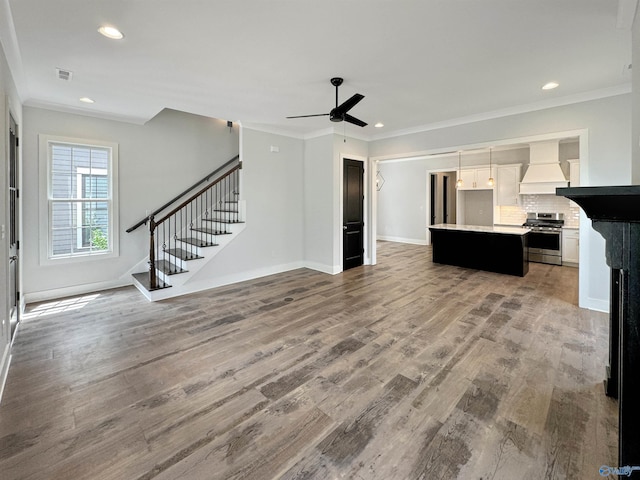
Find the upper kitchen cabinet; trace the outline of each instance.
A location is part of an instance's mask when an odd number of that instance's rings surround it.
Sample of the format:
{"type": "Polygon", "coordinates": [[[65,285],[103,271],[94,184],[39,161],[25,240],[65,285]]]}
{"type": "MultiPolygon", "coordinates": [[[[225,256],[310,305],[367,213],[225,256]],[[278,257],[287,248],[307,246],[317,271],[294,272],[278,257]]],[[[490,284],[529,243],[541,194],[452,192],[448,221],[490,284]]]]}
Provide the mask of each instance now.
{"type": "Polygon", "coordinates": [[[494,188],[488,184],[488,183],[491,176],[489,167],[485,167],[481,168],[477,168],[473,169],[467,168],[460,170],[460,178],[462,179],[463,185],[457,188],[460,190],[489,189],[494,188]]]}
{"type": "Polygon", "coordinates": [[[506,165],[497,167],[496,182],[496,206],[514,206],[518,205],[519,193],[519,185],[521,174],[521,165],[506,165]]]}
{"type": "Polygon", "coordinates": [[[569,165],[569,181],[570,187],[576,187],[580,186],[580,166],[579,159],[572,159],[568,160],[569,165]]]}

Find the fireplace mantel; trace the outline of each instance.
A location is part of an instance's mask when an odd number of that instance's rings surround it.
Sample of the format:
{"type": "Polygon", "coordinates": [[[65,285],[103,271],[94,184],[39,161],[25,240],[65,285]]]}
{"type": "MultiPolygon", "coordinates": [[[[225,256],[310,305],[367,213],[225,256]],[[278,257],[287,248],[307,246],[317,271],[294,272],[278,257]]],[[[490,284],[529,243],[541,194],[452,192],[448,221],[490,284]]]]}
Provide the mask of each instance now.
{"type": "MultiPolygon", "coordinates": [[[[558,188],[555,194],[569,198],[578,204],[592,221],[593,228],[603,236],[606,242],[606,261],[611,270],[609,362],[605,384],[605,394],[618,399],[619,407],[619,466],[640,466],[640,186],[605,186],[596,187],[558,188]]],[[[633,477],[640,477],[640,472],[634,470],[633,477]]]]}

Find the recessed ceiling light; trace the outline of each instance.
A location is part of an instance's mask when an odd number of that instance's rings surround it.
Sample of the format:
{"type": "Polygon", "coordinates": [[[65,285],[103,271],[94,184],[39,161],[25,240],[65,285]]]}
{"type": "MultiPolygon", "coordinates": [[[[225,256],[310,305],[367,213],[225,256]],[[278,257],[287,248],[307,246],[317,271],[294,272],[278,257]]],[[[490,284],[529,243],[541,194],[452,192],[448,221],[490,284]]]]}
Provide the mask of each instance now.
{"type": "Polygon", "coordinates": [[[559,85],[559,83],[552,81],[551,81],[542,86],[542,89],[545,90],[549,90],[557,88],[559,85]]]}
{"type": "Polygon", "coordinates": [[[384,127],[384,124],[382,122],[378,122],[373,126],[376,128],[380,128],[384,127]]]}
{"type": "Polygon", "coordinates": [[[89,104],[93,104],[94,102],[94,100],[88,97],[82,97],[78,100],[81,102],[89,104]]]}
{"type": "Polygon", "coordinates": [[[123,33],[116,28],[111,26],[103,26],[99,27],[98,32],[105,36],[105,37],[118,40],[123,38],[124,37],[123,33]]]}

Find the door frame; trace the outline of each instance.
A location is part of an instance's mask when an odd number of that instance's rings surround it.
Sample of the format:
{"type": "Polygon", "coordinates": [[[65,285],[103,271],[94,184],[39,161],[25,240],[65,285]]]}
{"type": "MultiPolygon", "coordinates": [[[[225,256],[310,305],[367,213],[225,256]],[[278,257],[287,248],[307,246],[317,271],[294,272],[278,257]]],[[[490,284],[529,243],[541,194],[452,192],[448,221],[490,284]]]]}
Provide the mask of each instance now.
{"type": "Polygon", "coordinates": [[[8,199],[10,199],[11,177],[10,173],[12,161],[11,158],[11,149],[15,147],[15,167],[14,176],[16,195],[14,202],[14,212],[11,212],[11,202],[9,202],[9,216],[7,220],[6,234],[8,238],[7,246],[9,255],[13,254],[12,253],[11,235],[15,233],[15,253],[16,259],[12,277],[12,271],[9,259],[9,278],[8,293],[13,293],[15,288],[15,298],[8,297],[9,304],[8,309],[10,327],[13,320],[15,319],[16,325],[15,329],[12,333],[10,328],[11,343],[14,340],[21,317],[22,308],[21,283],[20,229],[21,221],[20,176],[20,129],[10,106],[8,109],[7,138],[7,184],[6,186],[8,199]],[[11,144],[11,130],[12,122],[15,129],[14,136],[17,143],[14,147],[11,144]],[[15,232],[12,232],[11,217],[13,213],[14,217],[14,224],[15,232]]]}
{"type": "MultiPolygon", "coordinates": [[[[450,168],[444,168],[429,170],[427,170],[426,175],[426,209],[427,213],[426,218],[426,245],[431,245],[431,233],[428,227],[431,225],[432,194],[431,189],[431,175],[441,173],[448,173],[452,172],[457,174],[457,171],[450,168]]],[[[456,209],[457,207],[457,193],[456,191],[456,209]]]]}
{"type": "Polygon", "coordinates": [[[334,249],[338,254],[334,261],[334,265],[339,265],[339,272],[344,271],[342,263],[344,256],[343,242],[344,198],[344,160],[346,159],[363,162],[363,182],[364,188],[363,211],[363,220],[364,222],[363,235],[364,252],[363,265],[375,265],[375,253],[372,255],[372,250],[375,252],[375,245],[372,245],[372,238],[374,243],[375,242],[373,214],[372,213],[372,206],[375,201],[372,194],[371,184],[372,180],[369,166],[370,160],[366,157],[351,154],[341,153],[339,159],[340,164],[338,169],[339,175],[338,183],[339,187],[339,200],[338,217],[335,222],[336,226],[334,240],[337,244],[334,249]]]}
{"type": "MultiPolygon", "coordinates": [[[[587,187],[590,169],[589,152],[589,128],[572,130],[563,130],[542,134],[533,134],[520,137],[505,138],[489,142],[449,144],[450,146],[410,153],[401,153],[371,157],[370,160],[374,165],[378,162],[397,161],[413,161],[431,159],[438,157],[450,156],[454,151],[490,147],[556,139],[570,137],[578,137],[579,143],[580,171],[580,184],[587,187]]],[[[585,214],[581,210],[580,215],[580,244],[579,251],[580,257],[579,280],[579,307],[602,311],[608,311],[608,302],[590,297],[588,289],[591,272],[591,266],[590,261],[592,248],[598,248],[593,241],[597,241],[600,246],[603,238],[592,229],[585,214]]],[[[458,171],[455,161],[456,157],[452,157],[451,166],[447,171],[458,171]]],[[[430,192],[426,191],[426,200],[430,203],[430,192]]],[[[430,232],[427,227],[427,242],[430,243],[430,232]]],[[[427,191],[431,180],[426,176],[427,191]]],[[[426,221],[429,221],[429,208],[427,208],[426,221]]],[[[372,211],[377,212],[377,206],[374,206],[372,211]]],[[[375,250],[371,253],[375,258],[375,250]]],[[[377,198],[374,192],[373,197],[377,198]]]]}

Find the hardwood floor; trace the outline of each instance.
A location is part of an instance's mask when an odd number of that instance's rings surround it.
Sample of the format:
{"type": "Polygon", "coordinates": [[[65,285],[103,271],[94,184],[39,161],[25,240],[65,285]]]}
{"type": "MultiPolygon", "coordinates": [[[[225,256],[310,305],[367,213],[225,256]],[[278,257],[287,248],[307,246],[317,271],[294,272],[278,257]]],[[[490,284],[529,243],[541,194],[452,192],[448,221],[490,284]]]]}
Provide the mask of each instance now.
{"type": "Polygon", "coordinates": [[[29,306],[13,350],[14,355],[0,411],[0,476],[3,480],[26,479],[158,480],[193,479],[537,479],[597,479],[600,465],[617,466],[617,405],[602,393],[608,329],[606,315],[577,308],[577,269],[537,264],[522,278],[433,264],[429,247],[380,242],[377,267],[361,267],[333,276],[303,269],[153,304],[148,303],[133,287],[29,306]]]}

